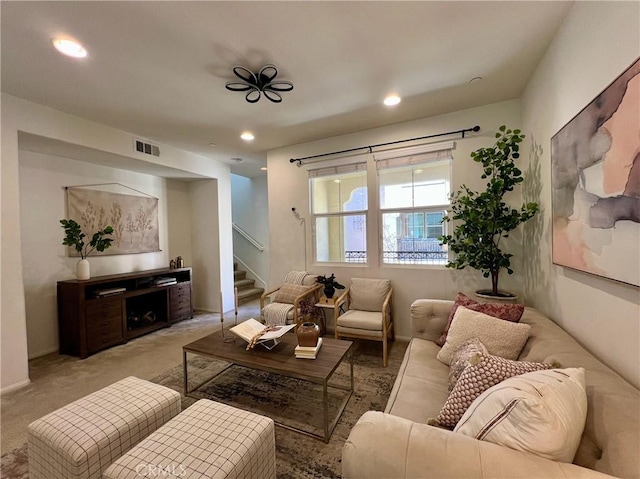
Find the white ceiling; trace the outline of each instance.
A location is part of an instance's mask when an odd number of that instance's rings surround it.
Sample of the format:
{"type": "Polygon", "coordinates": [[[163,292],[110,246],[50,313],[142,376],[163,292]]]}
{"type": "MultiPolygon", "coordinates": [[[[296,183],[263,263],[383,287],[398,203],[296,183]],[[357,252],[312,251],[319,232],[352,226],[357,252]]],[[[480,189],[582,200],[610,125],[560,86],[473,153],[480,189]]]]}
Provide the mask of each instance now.
{"type": "Polygon", "coordinates": [[[16,2],[1,1],[1,55],[2,91],[22,98],[230,164],[234,173],[255,177],[266,163],[266,150],[519,97],[572,3],[560,1],[477,2],[455,1],[427,2],[270,1],[186,2],[124,1],[16,2]],[[263,98],[256,104],[246,103],[243,93],[226,91],[224,84],[234,78],[231,67],[238,64],[256,71],[269,62],[279,67],[278,79],[293,81],[295,88],[277,105],[263,98]],[[51,46],[51,39],[62,34],[79,40],[90,51],[87,59],[75,60],[58,54],[51,46]],[[382,106],[383,97],[392,92],[402,95],[402,103],[392,108],[382,106]],[[248,144],[238,137],[243,130],[252,130],[257,139],[248,144]],[[470,85],[469,80],[479,75],[484,80],[470,85]]]}

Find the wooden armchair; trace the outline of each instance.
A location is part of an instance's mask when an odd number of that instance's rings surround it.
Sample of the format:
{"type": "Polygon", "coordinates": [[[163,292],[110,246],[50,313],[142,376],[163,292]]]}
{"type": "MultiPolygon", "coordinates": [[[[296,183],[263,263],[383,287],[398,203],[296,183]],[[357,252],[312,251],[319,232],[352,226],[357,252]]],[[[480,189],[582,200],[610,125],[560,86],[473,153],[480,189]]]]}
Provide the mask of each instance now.
{"type": "Polygon", "coordinates": [[[383,366],[387,368],[388,360],[388,339],[395,339],[394,324],[392,314],[392,299],[393,291],[390,280],[382,279],[353,278],[349,287],[335,302],[336,306],[336,314],[338,314],[338,309],[342,303],[346,303],[348,310],[344,313],[336,317],[335,338],[354,338],[378,341],[383,342],[383,366]]]}
{"type": "Polygon", "coordinates": [[[264,323],[272,325],[289,324],[298,324],[301,322],[300,315],[300,302],[306,299],[314,304],[318,301],[319,295],[322,285],[315,282],[316,276],[308,274],[303,276],[298,272],[293,272],[288,274],[282,285],[267,291],[263,293],[260,299],[260,306],[261,318],[264,323]],[[292,279],[292,273],[299,273],[294,277],[297,283],[287,281],[287,279],[292,279]]]}

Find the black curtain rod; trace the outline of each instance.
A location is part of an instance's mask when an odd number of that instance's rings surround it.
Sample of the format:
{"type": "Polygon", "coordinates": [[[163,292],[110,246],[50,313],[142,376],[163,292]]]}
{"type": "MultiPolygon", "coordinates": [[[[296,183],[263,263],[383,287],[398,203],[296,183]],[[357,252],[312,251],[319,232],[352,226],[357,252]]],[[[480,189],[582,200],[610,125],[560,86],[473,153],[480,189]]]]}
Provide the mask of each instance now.
{"type": "Polygon", "coordinates": [[[289,159],[290,163],[298,162],[298,166],[301,166],[301,161],[312,159],[339,154],[348,153],[366,149],[368,149],[371,153],[373,148],[420,140],[457,134],[461,134],[463,139],[465,136],[465,132],[478,132],[480,129],[479,125],[472,128],[463,129],[444,133],[441,133],[401,140],[354,148],[348,149],[305,157],[289,159]]]}

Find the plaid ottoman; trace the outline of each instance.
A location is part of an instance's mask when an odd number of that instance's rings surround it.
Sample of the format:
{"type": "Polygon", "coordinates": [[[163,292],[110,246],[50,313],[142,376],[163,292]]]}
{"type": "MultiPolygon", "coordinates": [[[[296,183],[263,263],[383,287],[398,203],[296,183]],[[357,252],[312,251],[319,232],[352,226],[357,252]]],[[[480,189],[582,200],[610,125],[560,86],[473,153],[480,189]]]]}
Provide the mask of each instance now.
{"type": "Polygon", "coordinates": [[[206,399],[201,399],[181,413],[137,445],[108,468],[103,475],[103,479],[117,479],[149,477],[212,478],[276,479],[275,456],[275,438],[274,423],[272,419],[206,399]]]}
{"type": "Polygon", "coordinates": [[[29,479],[86,479],[100,478],[103,471],[129,449],[179,413],[181,409],[181,399],[179,393],[166,387],[133,377],[128,377],[59,409],[35,421],[28,426],[29,479]]]}

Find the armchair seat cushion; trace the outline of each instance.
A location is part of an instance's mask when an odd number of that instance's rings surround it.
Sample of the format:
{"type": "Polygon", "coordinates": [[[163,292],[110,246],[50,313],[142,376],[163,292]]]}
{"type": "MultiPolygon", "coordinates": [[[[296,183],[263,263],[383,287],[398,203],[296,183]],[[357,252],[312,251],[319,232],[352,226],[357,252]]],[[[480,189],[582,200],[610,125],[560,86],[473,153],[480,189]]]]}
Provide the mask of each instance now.
{"type": "Polygon", "coordinates": [[[379,341],[383,339],[383,331],[375,331],[362,329],[348,328],[338,326],[337,330],[340,336],[348,337],[353,338],[359,338],[375,340],[379,341]]]}
{"type": "Polygon", "coordinates": [[[380,312],[376,312],[353,310],[349,310],[338,317],[337,323],[339,327],[362,330],[373,331],[382,331],[382,317],[380,312]]]}

